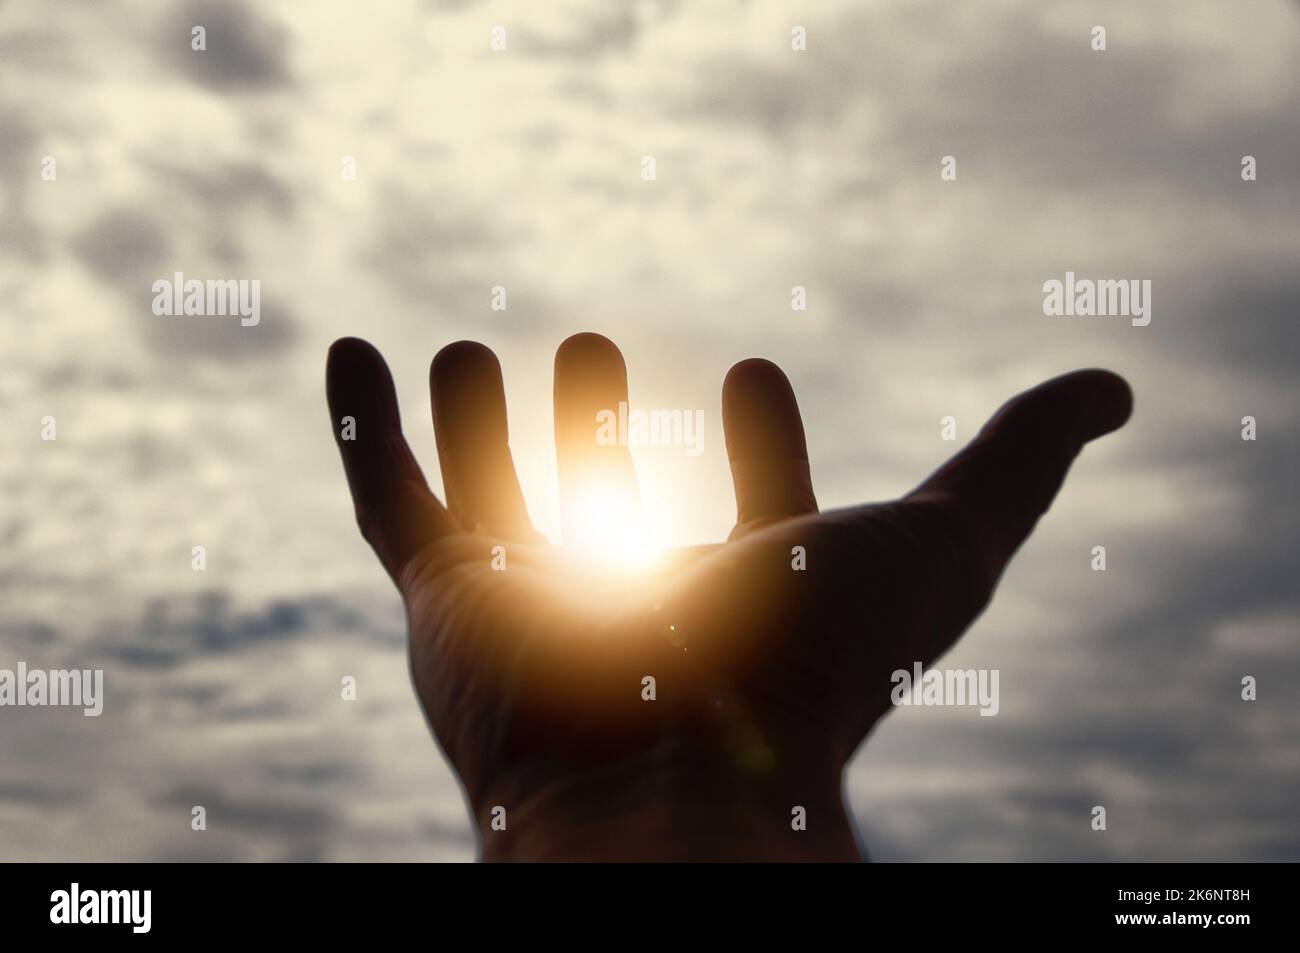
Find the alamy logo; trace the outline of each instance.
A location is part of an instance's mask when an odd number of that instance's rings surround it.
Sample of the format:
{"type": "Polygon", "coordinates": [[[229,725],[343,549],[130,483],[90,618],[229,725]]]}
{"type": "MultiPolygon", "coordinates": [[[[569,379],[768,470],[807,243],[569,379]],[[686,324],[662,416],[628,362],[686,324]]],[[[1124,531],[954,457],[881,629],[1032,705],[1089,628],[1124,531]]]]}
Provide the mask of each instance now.
{"type": "Polygon", "coordinates": [[[702,452],[704,410],[653,409],[648,411],[637,409],[629,410],[628,402],[620,401],[617,410],[603,409],[596,413],[596,443],[601,446],[629,446],[684,447],[687,456],[699,456],[702,452]]]}
{"type": "Polygon", "coordinates": [[[913,671],[895,670],[890,677],[895,686],[891,692],[891,701],[896,706],[947,706],[958,707],[979,706],[981,716],[995,716],[1000,709],[999,692],[999,670],[941,670],[937,669],[923,670],[922,662],[914,662],[913,671]]]}
{"type": "Polygon", "coordinates": [[[239,315],[241,326],[250,327],[260,324],[260,279],[211,279],[204,281],[197,279],[185,279],[182,272],[176,272],[171,280],[163,278],[155,281],[152,286],[154,296],[152,310],[156,316],[222,316],[239,315]]]}
{"type": "Polygon", "coordinates": [[[81,890],[78,882],[73,882],[69,890],[56,890],[51,895],[50,922],[54,924],[88,924],[92,925],[115,924],[129,924],[135,934],[148,933],[151,927],[151,890],[81,890]]]}
{"type": "Polygon", "coordinates": [[[98,717],[103,711],[103,670],[54,670],[28,669],[25,662],[19,662],[16,670],[0,669],[0,706],[32,707],[83,707],[83,716],[98,717]]]}
{"type": "Polygon", "coordinates": [[[1050,316],[1130,316],[1132,326],[1143,327],[1149,325],[1151,318],[1151,279],[1123,279],[1076,279],[1074,271],[1067,271],[1064,282],[1052,278],[1041,286],[1044,293],[1043,314],[1050,316]]]}

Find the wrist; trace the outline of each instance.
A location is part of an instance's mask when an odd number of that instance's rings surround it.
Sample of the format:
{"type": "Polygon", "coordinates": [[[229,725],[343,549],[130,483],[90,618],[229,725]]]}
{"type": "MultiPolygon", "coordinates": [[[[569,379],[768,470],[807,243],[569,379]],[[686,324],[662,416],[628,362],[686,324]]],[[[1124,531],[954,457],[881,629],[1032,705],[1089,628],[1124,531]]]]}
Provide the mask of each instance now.
{"type": "Polygon", "coordinates": [[[841,796],[841,769],[773,771],[720,769],[715,765],[677,765],[670,771],[653,759],[637,758],[582,774],[564,773],[565,781],[531,785],[523,774],[510,784],[498,785],[475,809],[483,861],[691,861],[738,862],[783,861],[857,862],[862,859],[841,796]]]}

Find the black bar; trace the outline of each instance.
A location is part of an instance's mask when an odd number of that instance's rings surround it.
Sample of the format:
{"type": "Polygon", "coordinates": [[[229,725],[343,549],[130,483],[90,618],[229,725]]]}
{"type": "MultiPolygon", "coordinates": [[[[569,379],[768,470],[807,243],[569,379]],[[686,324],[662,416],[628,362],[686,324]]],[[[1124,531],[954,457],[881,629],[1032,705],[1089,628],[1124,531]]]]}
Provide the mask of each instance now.
{"type": "Polygon", "coordinates": [[[6,935],[81,942],[197,939],[225,943],[259,937],[328,942],[423,930],[422,948],[437,948],[466,929],[486,944],[505,928],[535,925],[538,941],[555,927],[577,935],[602,926],[629,931],[650,930],[660,937],[672,924],[761,929],[774,921],[815,933],[837,925],[868,946],[884,932],[921,930],[927,938],[1033,938],[1136,934],[1144,938],[1210,936],[1221,943],[1287,924],[1295,869],[1288,865],[967,865],[751,866],[443,865],[50,865],[5,865],[2,909],[6,935]],[[52,923],[60,890],[70,897],[75,882],[85,911],[100,907],[100,895],[87,902],[87,892],[149,890],[149,931],[134,932],[143,921],[141,906],[126,907],[122,893],[109,898],[121,911],[119,924],[52,923]]]}

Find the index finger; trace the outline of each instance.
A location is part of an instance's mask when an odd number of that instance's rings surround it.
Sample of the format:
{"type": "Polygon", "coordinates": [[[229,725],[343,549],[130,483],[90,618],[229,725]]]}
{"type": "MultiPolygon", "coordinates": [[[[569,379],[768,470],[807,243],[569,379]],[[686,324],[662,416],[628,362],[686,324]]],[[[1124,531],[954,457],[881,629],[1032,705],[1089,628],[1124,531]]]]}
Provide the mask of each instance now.
{"type": "Polygon", "coordinates": [[[401,573],[414,555],[431,542],[456,530],[456,523],[430,491],[420,468],[403,437],[393,381],[383,358],[371,344],[356,338],[343,338],[332,344],[327,361],[326,384],[332,428],[343,462],[359,528],[394,581],[400,585],[401,573]]]}

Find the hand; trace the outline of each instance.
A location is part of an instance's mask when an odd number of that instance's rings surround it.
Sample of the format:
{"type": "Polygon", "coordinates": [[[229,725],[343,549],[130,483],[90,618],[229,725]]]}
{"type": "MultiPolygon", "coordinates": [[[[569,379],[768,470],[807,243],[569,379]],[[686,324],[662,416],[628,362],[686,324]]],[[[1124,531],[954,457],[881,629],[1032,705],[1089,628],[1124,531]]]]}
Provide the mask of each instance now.
{"type": "MultiPolygon", "coordinates": [[[[940,657],[984,608],[1005,565],[1048,507],[1083,444],[1121,426],[1131,413],[1131,392],[1121,377],[1089,369],[1053,379],[1003,405],[970,445],[900,501],[819,513],[811,483],[804,433],[794,394],[782,371],[767,361],[749,360],[732,367],[723,386],[723,422],[737,500],[737,522],[726,544],[671,552],[651,569],[624,574],[585,564],[532,529],[509,449],[500,364],[486,346],[464,341],[442,349],[430,367],[433,419],[447,499],[445,507],[432,495],[402,434],[392,380],[380,354],[363,340],[342,339],[331,348],[326,376],[330,410],[360,528],[405,599],[414,685],[433,731],[464,785],[486,859],[858,859],[841,795],[843,766],[890,705],[891,673],[940,657]],[[796,805],[806,811],[807,830],[791,829],[796,805]],[[355,439],[341,439],[343,417],[355,418],[355,439]],[[800,546],[807,568],[795,568],[800,546]]],[[[632,509],[640,504],[628,448],[597,445],[596,412],[628,399],[621,352],[603,336],[582,333],[563,342],[556,355],[554,392],[558,467],[566,532],[594,487],[632,509]]]]}

